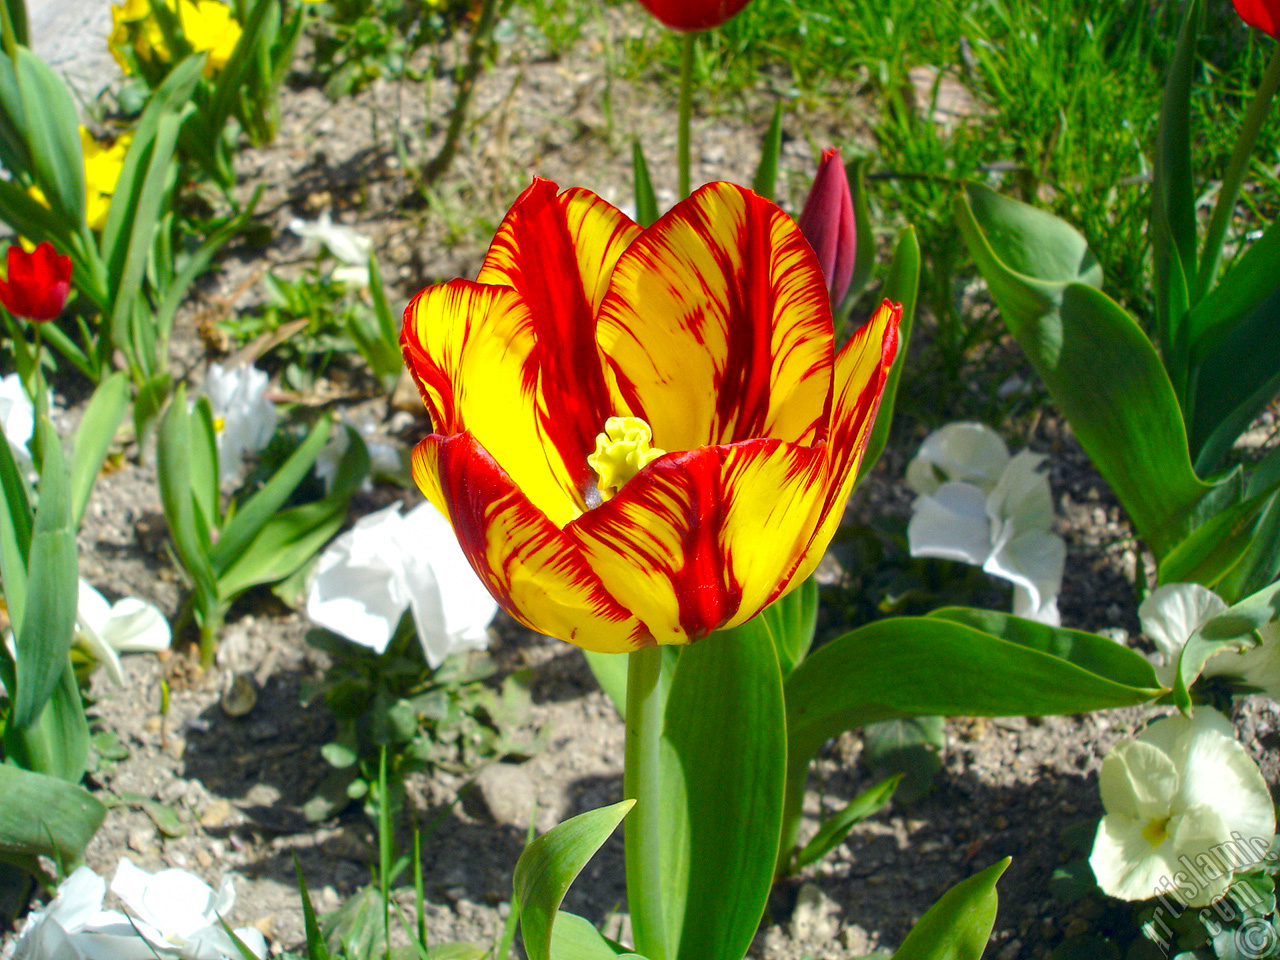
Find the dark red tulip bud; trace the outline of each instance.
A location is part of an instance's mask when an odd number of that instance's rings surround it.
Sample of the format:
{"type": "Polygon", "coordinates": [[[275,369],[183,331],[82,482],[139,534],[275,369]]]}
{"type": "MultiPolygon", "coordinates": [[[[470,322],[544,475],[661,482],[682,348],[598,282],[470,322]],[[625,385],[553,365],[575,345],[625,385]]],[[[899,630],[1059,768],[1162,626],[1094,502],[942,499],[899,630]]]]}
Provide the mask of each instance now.
{"type": "Polygon", "coordinates": [[[1280,40],[1280,0],[1233,0],[1235,8],[1239,16],[1249,25],[1265,32],[1280,40]]]}
{"type": "Polygon", "coordinates": [[[852,196],[846,171],[838,149],[825,150],[817,175],[798,221],[801,231],[816,253],[830,292],[833,305],[838,305],[850,286],[856,258],[856,228],[852,196]]]}

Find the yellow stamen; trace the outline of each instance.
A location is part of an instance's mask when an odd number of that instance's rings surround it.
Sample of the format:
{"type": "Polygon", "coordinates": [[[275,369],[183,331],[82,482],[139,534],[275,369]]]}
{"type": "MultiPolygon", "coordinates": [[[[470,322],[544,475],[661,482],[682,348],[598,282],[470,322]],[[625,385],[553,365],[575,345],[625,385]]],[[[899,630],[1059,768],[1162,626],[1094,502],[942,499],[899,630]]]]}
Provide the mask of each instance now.
{"type": "Polygon", "coordinates": [[[1169,835],[1168,827],[1171,817],[1152,818],[1142,831],[1142,836],[1154,847],[1159,847],[1169,835]]]}
{"type": "Polygon", "coordinates": [[[224,431],[225,427],[225,419],[221,417],[218,417],[213,420],[213,427],[216,433],[220,433],[224,431]]]}
{"type": "Polygon", "coordinates": [[[594,470],[598,479],[597,486],[602,500],[608,500],[643,468],[665,454],[664,450],[651,446],[652,430],[644,420],[636,417],[608,417],[604,432],[597,435],[595,451],[587,457],[588,465],[594,470]]]}

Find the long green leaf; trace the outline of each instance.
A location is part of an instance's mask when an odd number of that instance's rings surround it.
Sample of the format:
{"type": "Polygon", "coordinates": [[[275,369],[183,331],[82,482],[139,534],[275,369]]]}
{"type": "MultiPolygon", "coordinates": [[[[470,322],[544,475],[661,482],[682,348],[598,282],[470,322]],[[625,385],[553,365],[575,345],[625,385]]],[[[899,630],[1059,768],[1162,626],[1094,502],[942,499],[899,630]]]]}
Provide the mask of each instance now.
{"type": "Polygon", "coordinates": [[[952,887],[925,914],[914,926],[901,946],[893,955],[893,960],[979,960],[985,950],[996,916],[998,901],[996,882],[1008,866],[1011,859],[1006,858],[952,887]]]}
{"type": "Polygon", "coordinates": [[[819,860],[841,843],[855,825],[882,809],[890,802],[903,774],[896,774],[876,784],[853,799],[840,811],[824,821],[815,835],[796,855],[787,873],[794,873],[819,860]]]}
{"type": "Polygon", "coordinates": [[[17,77],[25,112],[24,131],[35,181],[44,193],[56,215],[69,225],[78,225],[84,222],[86,192],[83,153],[80,141],[78,115],[74,101],[62,80],[40,58],[25,47],[18,47],[17,77]]]}
{"type": "Polygon", "coordinates": [[[769,628],[782,674],[784,679],[806,655],[814,639],[818,610],[818,587],[812,575],[784,597],[771,603],[760,615],[769,628]]]}
{"type": "Polygon", "coordinates": [[[514,893],[519,909],[525,950],[531,960],[551,960],[553,928],[560,904],[569,887],[588,861],[610,836],[634,804],[634,799],[586,812],[563,822],[529,844],[522,853],[516,865],[513,878],[514,893]]]}
{"type": "Polygon", "coordinates": [[[214,95],[205,113],[205,118],[211,129],[219,136],[241,94],[245,75],[252,62],[255,50],[262,41],[261,28],[268,10],[274,5],[278,4],[279,0],[256,0],[245,22],[239,39],[226,63],[218,75],[214,95]]]}
{"type": "Polygon", "coordinates": [[[79,783],[85,772],[88,758],[89,734],[77,678],[70,658],[64,655],[62,672],[37,721],[31,725],[20,727],[12,723],[5,729],[4,746],[7,760],[25,769],[55,777],[70,783],[79,783]]]}
{"type": "Polygon", "coordinates": [[[197,609],[205,614],[217,603],[216,578],[197,525],[198,520],[193,491],[189,448],[192,442],[192,414],[188,412],[185,387],[179,386],[161,422],[157,438],[157,476],[161,500],[176,554],[193,583],[197,609]]]}
{"type": "Polygon", "coordinates": [[[1052,394],[1091,459],[1119,497],[1136,527],[1158,558],[1166,554],[1189,530],[1191,512],[1212,487],[1200,481],[1192,468],[1185,428],[1173,387],[1153,347],[1131,316],[1093,286],[1102,276],[1082,237],[1058,218],[973,185],[954,205],[960,230],[1008,326],[1052,394]]]}
{"type": "Polygon", "coordinates": [[[105,818],[106,808],[83,788],[56,778],[20,769],[10,765],[0,765],[0,795],[6,799],[0,806],[0,856],[35,854],[56,857],[66,862],[77,861],[105,818]]]}
{"type": "Polygon", "coordinates": [[[71,493],[73,513],[73,525],[78,528],[95,482],[129,404],[129,382],[123,372],[117,372],[101,383],[93,393],[75,437],[72,460],[71,493]]]}
{"type": "Polygon", "coordinates": [[[557,911],[550,950],[551,960],[617,960],[618,955],[627,951],[606,938],[585,918],[565,911],[557,911]]]}
{"type": "Polygon", "coordinates": [[[908,226],[902,232],[882,290],[883,298],[902,305],[902,314],[899,327],[897,354],[888,375],[867,447],[859,467],[859,477],[865,476],[877,463],[888,440],[896,402],[896,395],[909,348],[918,290],[920,271],[920,253],[914,227],[908,226]]]}
{"type": "Polygon", "coordinates": [[[685,831],[674,840],[686,845],[687,883],[670,882],[664,891],[665,917],[678,960],[741,960],[756,933],[772,883],[781,822],[787,745],[782,682],[769,627],[758,617],[731,631],[722,631],[683,650],[669,689],[663,736],[672,749],[663,756],[662,780],[676,779],[683,785],[685,831]]]}
{"type": "Polygon", "coordinates": [[[1236,564],[1223,578],[1216,583],[1214,589],[1227,603],[1233,603],[1259,590],[1280,577],[1280,489],[1270,495],[1260,509],[1245,551],[1236,564]]]}
{"type": "Polygon", "coordinates": [[[218,577],[218,595],[228,601],[250,587],[278,581],[293,574],[329,541],[339,531],[346,518],[348,499],[344,497],[330,497],[288,509],[271,518],[236,558],[218,577]]]}
{"type": "Polygon", "coordinates": [[[67,657],[72,644],[78,597],[78,565],[67,468],[60,440],[45,416],[36,418],[44,457],[41,471],[40,500],[34,522],[29,559],[27,589],[21,626],[16,635],[17,661],[17,687],[11,723],[20,728],[35,724],[68,662],[67,657]]]}
{"type": "Polygon", "coordinates": [[[222,530],[221,534],[210,555],[210,561],[220,580],[257,537],[272,518],[276,516],[306,476],[328,440],[331,423],[328,417],[322,417],[315,425],[304,440],[274,474],[269,481],[248,500],[222,530]]]}
{"type": "Polygon", "coordinates": [[[777,171],[782,138],[782,120],[783,106],[782,101],[778,101],[775,106],[771,122],[762,142],[761,157],[752,184],[754,192],[771,201],[775,198],[777,171]]]}
{"type": "Polygon", "coordinates": [[[636,216],[636,222],[642,227],[648,227],[658,219],[659,213],[656,197],[640,141],[637,139],[633,141],[633,170],[636,216]]]}
{"type": "Polygon", "coordinates": [[[819,647],[786,680],[788,755],[786,830],[780,850],[780,866],[791,856],[809,760],[827,738],[881,720],[931,715],[1004,716],[1070,714],[1147,702],[1163,693],[1149,664],[1138,654],[1093,634],[1056,630],[1021,619],[948,609],[928,618],[889,618],[865,625],[819,647]],[[1004,638],[963,623],[960,619],[988,616],[1009,635],[1004,638]]]}
{"type": "Polygon", "coordinates": [[[1166,82],[1158,125],[1152,189],[1151,232],[1155,265],[1156,311],[1160,327],[1158,338],[1174,389],[1181,398],[1186,383],[1188,339],[1183,320],[1196,295],[1192,289],[1197,274],[1194,175],[1191,161],[1190,106],[1191,85],[1197,60],[1195,47],[1201,8],[1201,0],[1191,0],[1187,5],[1166,82]]]}
{"type": "Polygon", "coordinates": [[[1280,391],[1280,336],[1275,335],[1280,326],[1280,272],[1279,255],[1274,263],[1265,267],[1272,281],[1272,290],[1249,313],[1238,319],[1222,341],[1212,348],[1193,370],[1194,386],[1189,435],[1197,468],[1203,475],[1218,467],[1239,436],[1280,391]]]}

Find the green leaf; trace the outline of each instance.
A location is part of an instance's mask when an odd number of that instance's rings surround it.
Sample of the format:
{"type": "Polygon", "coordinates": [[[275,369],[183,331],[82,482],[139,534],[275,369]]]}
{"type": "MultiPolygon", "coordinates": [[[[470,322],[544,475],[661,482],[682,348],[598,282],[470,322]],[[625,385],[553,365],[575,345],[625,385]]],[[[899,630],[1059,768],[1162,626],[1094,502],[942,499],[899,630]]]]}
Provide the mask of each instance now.
{"type": "Polygon", "coordinates": [[[618,955],[627,951],[606,938],[587,919],[565,911],[557,911],[550,950],[551,960],[617,960],[618,955]]]}
{"type": "Polygon", "coordinates": [[[237,101],[242,94],[246,72],[251,65],[255,48],[261,40],[261,28],[267,12],[279,0],[256,0],[242,26],[241,35],[226,63],[218,74],[212,100],[204,111],[204,118],[210,129],[220,135],[237,101]]]}
{"type": "Polygon", "coordinates": [[[1158,355],[1133,318],[1096,288],[1102,276],[1082,237],[1058,218],[972,185],[964,197],[957,197],[955,209],[961,232],[1009,328],[1040,375],[1096,467],[1120,498],[1136,528],[1160,559],[1186,534],[1192,511],[1211,488],[1195,475],[1177,398],[1158,355]]]}
{"type": "Polygon", "coordinates": [[[914,228],[908,225],[902,232],[882,290],[883,298],[902,305],[902,315],[899,327],[897,354],[888,374],[871,435],[859,467],[859,478],[865,476],[877,463],[887,442],[892,423],[897,391],[908,351],[913,324],[920,274],[920,252],[914,228]]]}
{"type": "Polygon", "coordinates": [[[216,578],[207,553],[199,526],[202,522],[197,515],[191,472],[190,449],[192,443],[193,415],[188,413],[185,386],[179,386],[161,423],[157,439],[157,477],[162,505],[175,551],[184,569],[192,577],[195,606],[204,615],[213,610],[217,599],[216,578]]]}
{"type": "Polygon", "coordinates": [[[818,586],[811,575],[799,586],[783,597],[767,606],[761,614],[770,631],[782,674],[784,679],[804,657],[810,649],[816,628],[818,609],[818,586]]]}
{"type": "Polygon", "coordinates": [[[636,212],[636,221],[642,227],[648,227],[658,219],[659,212],[656,198],[641,144],[638,138],[633,141],[633,169],[636,212]]]}
{"type": "Polygon", "coordinates": [[[1160,342],[1171,380],[1179,396],[1185,396],[1188,339],[1184,325],[1185,313],[1196,297],[1191,288],[1197,275],[1194,179],[1191,161],[1190,100],[1192,82],[1197,63],[1196,38],[1201,5],[1199,0],[1188,2],[1164,91],[1158,124],[1152,190],[1151,232],[1155,266],[1156,309],[1160,342]]]}
{"type": "Polygon", "coordinates": [[[30,154],[33,178],[48,200],[53,211],[67,224],[77,227],[84,222],[86,189],[83,156],[76,105],[61,78],[36,55],[23,46],[17,50],[17,80],[24,108],[24,135],[30,154]]]}
{"type": "Polygon", "coordinates": [[[732,630],[721,631],[682,650],[669,690],[664,725],[664,739],[671,749],[663,755],[662,781],[674,780],[683,788],[684,810],[672,812],[684,825],[662,841],[683,846],[673,860],[687,865],[687,883],[670,883],[664,891],[664,913],[671,944],[680,960],[741,960],[756,933],[772,884],[781,823],[786,762],[786,726],[781,678],[769,627],[758,617],[732,630]]]}
{"type": "Polygon", "coordinates": [[[72,459],[71,494],[74,526],[78,528],[96,480],[129,404],[130,390],[128,379],[123,372],[117,372],[99,384],[91,398],[75,437],[72,459]]]}
{"type": "Polygon", "coordinates": [[[780,101],[775,104],[772,120],[763,140],[760,160],[752,184],[753,191],[766,199],[773,200],[775,196],[778,162],[782,139],[782,119],[783,105],[780,101]]]}
{"type": "Polygon", "coordinates": [[[329,950],[320,929],[315,911],[301,869],[300,865],[295,852],[294,857],[294,863],[304,917],[304,926],[307,948],[307,955],[310,960],[330,960],[329,950]]]}
{"type": "Polygon", "coordinates": [[[851,829],[858,823],[883,809],[891,800],[902,775],[898,774],[881,781],[857,796],[840,811],[824,821],[815,835],[796,855],[787,872],[792,874],[821,859],[844,840],[851,829]]]}
{"type": "Polygon", "coordinates": [[[28,497],[26,481],[0,425],[0,494],[3,498],[3,509],[0,513],[0,580],[11,624],[15,632],[20,631],[25,609],[28,559],[32,534],[33,519],[28,497]]]}
{"type": "Polygon", "coordinates": [[[303,441],[257,493],[247,501],[221,531],[220,537],[210,553],[210,562],[220,578],[238,561],[253,542],[259,537],[266,526],[279,512],[311,469],[329,437],[331,422],[327,416],[318,421],[303,441]]]}
{"type": "Polygon", "coordinates": [[[1010,863],[1007,857],[983,871],[956,884],[937,901],[913,927],[901,946],[893,955],[893,960],[979,960],[985,950],[996,915],[998,900],[995,884],[1010,863]]]}
{"type": "Polygon", "coordinates": [[[608,654],[582,650],[587,662],[600,687],[611,700],[620,717],[625,720],[625,714],[628,662],[626,653],[608,654]]]}
{"type": "Polygon", "coordinates": [[[903,778],[897,791],[898,799],[904,803],[912,803],[927,795],[933,788],[935,778],[942,768],[940,752],[945,745],[945,721],[943,717],[927,716],[889,720],[870,724],[863,728],[863,747],[862,758],[873,775],[879,777],[898,775],[903,778]]]}
{"type": "Polygon", "coordinates": [[[1230,506],[1212,516],[1193,530],[1158,563],[1158,583],[1195,582],[1214,588],[1239,562],[1250,547],[1262,511],[1272,498],[1263,496],[1230,506]]]}
{"type": "Polygon", "coordinates": [[[808,762],[827,739],[849,729],[888,719],[929,715],[1004,716],[1070,714],[1147,702],[1163,693],[1149,664],[1137,653],[1096,635],[1060,630],[998,614],[950,608],[927,618],[891,618],[873,622],[839,637],[814,651],[786,680],[788,755],[786,825],[779,861],[783,866],[795,845],[808,762]],[[969,618],[1001,627],[1009,636],[1001,637],[958,621],[969,618]]]}
{"type": "Polygon", "coordinates": [[[39,855],[55,857],[67,862],[77,861],[105,818],[106,808],[82,787],[53,777],[3,764],[0,768],[0,795],[6,799],[0,806],[0,857],[39,855]]]}
{"type": "Polygon", "coordinates": [[[40,503],[36,512],[30,550],[26,595],[20,629],[16,633],[17,686],[11,722],[21,729],[35,723],[68,664],[68,654],[72,644],[78,598],[78,569],[75,534],[72,524],[68,473],[60,440],[44,415],[36,418],[44,456],[40,486],[40,503]]]}
{"type": "MultiPolygon", "coordinates": [[[[1211,348],[1192,370],[1194,389],[1187,392],[1192,400],[1188,424],[1191,445],[1197,468],[1204,475],[1219,465],[1237,438],[1275,397],[1280,387],[1280,338],[1274,334],[1280,326],[1280,284],[1273,279],[1271,292],[1242,317],[1238,318],[1220,343],[1211,348]]],[[[1271,278],[1280,277],[1280,255],[1264,268],[1271,278]]],[[[1224,282],[1236,276],[1233,272],[1224,282]]]]}
{"type": "Polygon", "coordinates": [[[1269,495],[1260,509],[1245,551],[1238,561],[1224,577],[1215,584],[1215,590],[1226,602],[1231,603],[1259,590],[1280,576],[1280,489],[1269,495]]]}
{"type": "Polygon", "coordinates": [[[1179,656],[1178,671],[1173,693],[1174,704],[1181,710],[1190,713],[1192,707],[1189,690],[1211,656],[1230,650],[1243,650],[1254,646],[1257,641],[1257,631],[1266,624],[1280,619],[1280,581],[1276,581],[1201,624],[1186,642],[1179,656]]]}
{"type": "Polygon", "coordinates": [[[218,577],[218,596],[224,600],[229,600],[250,587],[282,580],[303,565],[338,532],[346,518],[349,495],[326,498],[285,510],[270,519],[249,544],[218,577]]]}
{"type": "Polygon", "coordinates": [[[531,960],[551,960],[553,928],[560,904],[569,887],[587,862],[614,831],[636,801],[625,801],[581,814],[563,822],[529,844],[522,853],[516,865],[513,880],[515,899],[519,906],[525,950],[531,960]]]}

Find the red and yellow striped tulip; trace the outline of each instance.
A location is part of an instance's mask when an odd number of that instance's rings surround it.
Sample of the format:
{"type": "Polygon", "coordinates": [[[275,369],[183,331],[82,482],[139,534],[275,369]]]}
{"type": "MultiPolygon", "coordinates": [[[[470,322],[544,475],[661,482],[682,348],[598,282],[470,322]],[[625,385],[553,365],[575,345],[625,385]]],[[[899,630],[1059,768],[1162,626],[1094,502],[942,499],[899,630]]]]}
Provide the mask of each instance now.
{"type": "Polygon", "coordinates": [[[896,348],[900,306],[885,303],[837,354],[827,287],[816,257],[793,221],[772,203],[731,183],[709,183],[645,230],[591,192],[537,179],[519,198],[501,225],[475,282],[458,279],[422,290],[407,307],[401,345],[435,428],[413,451],[413,475],[425,494],[450,520],[472,566],[504,609],[527,626],[592,650],[617,653],[652,644],[687,643],[748,620],[811,574],[834,533],[851,489],[896,348]]]}

